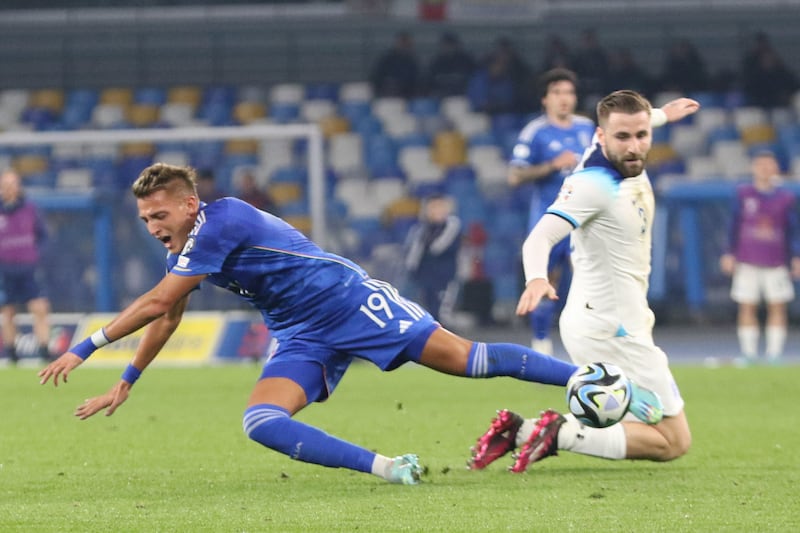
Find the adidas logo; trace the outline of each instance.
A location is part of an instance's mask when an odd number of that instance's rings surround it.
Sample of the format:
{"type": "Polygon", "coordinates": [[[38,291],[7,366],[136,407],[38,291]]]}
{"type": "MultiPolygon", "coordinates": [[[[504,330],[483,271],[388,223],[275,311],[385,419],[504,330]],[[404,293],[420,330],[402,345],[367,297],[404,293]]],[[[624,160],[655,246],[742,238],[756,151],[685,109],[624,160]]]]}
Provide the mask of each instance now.
{"type": "Polygon", "coordinates": [[[399,323],[399,332],[402,334],[406,332],[407,330],[413,323],[412,321],[404,320],[400,320],[399,323]]]}

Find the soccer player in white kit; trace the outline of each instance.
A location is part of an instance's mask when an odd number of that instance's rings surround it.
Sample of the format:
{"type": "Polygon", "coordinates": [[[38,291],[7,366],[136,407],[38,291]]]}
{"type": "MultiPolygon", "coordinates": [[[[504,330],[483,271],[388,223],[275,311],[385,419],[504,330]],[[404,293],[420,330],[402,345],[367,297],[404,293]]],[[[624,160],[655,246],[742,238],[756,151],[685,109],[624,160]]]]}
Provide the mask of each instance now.
{"type": "MultiPolygon", "coordinates": [[[[644,170],[646,158],[652,142],[651,105],[645,98],[633,91],[615,91],[598,102],[597,144],[585,155],[582,166],[564,181],[560,194],[522,245],[526,287],[518,303],[517,314],[524,315],[533,311],[543,298],[557,299],[556,291],[547,278],[549,250],[566,235],[571,234],[574,275],[560,323],[561,340],[575,364],[606,361],[620,366],[633,382],[658,393],[663,403],[664,418],[652,425],[633,421],[629,415],[622,423],[603,429],[585,427],[571,414],[563,415],[552,410],[543,411],[539,419],[527,419],[506,410],[500,411],[483,439],[492,437],[499,448],[501,438],[508,442],[509,450],[521,446],[511,471],[522,472],[531,463],[564,450],[611,459],[643,459],[666,461],[683,456],[690,448],[691,436],[680,393],[671,373],[665,353],[655,345],[652,335],[654,316],[647,302],[648,279],[651,267],[651,231],[655,204],[651,184],[644,170]]],[[[700,107],[694,100],[682,99],[685,114],[691,114],[700,107]]]]}

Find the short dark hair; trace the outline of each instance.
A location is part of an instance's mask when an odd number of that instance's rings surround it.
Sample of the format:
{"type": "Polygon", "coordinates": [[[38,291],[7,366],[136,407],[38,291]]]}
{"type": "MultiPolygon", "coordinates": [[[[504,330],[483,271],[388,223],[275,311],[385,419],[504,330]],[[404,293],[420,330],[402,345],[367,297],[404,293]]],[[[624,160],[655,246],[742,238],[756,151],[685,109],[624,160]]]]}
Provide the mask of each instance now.
{"type": "Polygon", "coordinates": [[[609,116],[612,112],[616,112],[630,114],[634,114],[645,111],[649,114],[651,113],[651,104],[647,99],[636,91],[628,90],[619,90],[609,94],[599,101],[596,108],[598,122],[602,127],[607,121],[609,116]]]}
{"type": "Polygon", "coordinates": [[[159,190],[166,190],[173,192],[182,189],[186,192],[192,194],[197,195],[196,186],[196,171],[192,167],[186,166],[178,166],[161,163],[156,163],[144,169],[132,185],[131,189],[135,197],[138,199],[144,198],[159,190]]]}
{"type": "Polygon", "coordinates": [[[551,84],[562,81],[569,81],[577,90],[578,82],[577,74],[567,68],[558,67],[546,71],[539,76],[538,85],[541,98],[544,98],[547,94],[551,84]]]}

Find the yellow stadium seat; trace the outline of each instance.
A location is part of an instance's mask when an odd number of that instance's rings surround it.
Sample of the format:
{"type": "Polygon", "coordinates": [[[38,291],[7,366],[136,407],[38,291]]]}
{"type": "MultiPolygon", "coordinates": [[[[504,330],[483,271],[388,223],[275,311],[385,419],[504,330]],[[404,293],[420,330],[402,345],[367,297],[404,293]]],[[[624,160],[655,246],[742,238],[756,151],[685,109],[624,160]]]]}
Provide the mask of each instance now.
{"type": "Polygon", "coordinates": [[[284,217],[284,220],[296,228],[305,235],[311,237],[312,224],[309,216],[296,215],[298,216],[288,216],[284,217]]]}
{"type": "Polygon", "coordinates": [[[350,123],[346,118],[338,116],[328,116],[320,119],[318,123],[325,138],[329,138],[337,134],[349,132],[350,130],[350,123]]]}
{"type": "Polygon", "coordinates": [[[155,147],[152,143],[146,142],[132,142],[130,143],[126,143],[122,145],[121,150],[122,155],[126,157],[151,155],[155,153],[155,147]]]}
{"type": "Polygon", "coordinates": [[[35,174],[46,171],[48,169],[49,165],[48,159],[44,156],[36,155],[23,155],[15,158],[12,162],[13,169],[23,178],[28,175],[35,174]]]}
{"type": "Polygon", "coordinates": [[[243,155],[256,154],[258,151],[258,142],[251,139],[233,139],[226,141],[224,151],[224,152],[230,155],[234,154],[239,155],[243,155]]]}
{"type": "Polygon", "coordinates": [[[448,168],[453,166],[462,165],[467,162],[467,151],[466,140],[460,133],[453,131],[445,131],[437,134],[434,139],[432,157],[434,162],[443,167],[448,168]]]}
{"type": "Polygon", "coordinates": [[[151,104],[135,104],[128,108],[126,114],[127,120],[133,125],[137,127],[146,127],[151,126],[159,119],[159,107],[151,104]]]}
{"type": "Polygon", "coordinates": [[[183,103],[192,105],[193,107],[197,107],[200,103],[202,99],[202,92],[200,88],[195,86],[176,86],[169,89],[167,95],[167,102],[172,103],[183,103]]]}
{"type": "Polygon", "coordinates": [[[35,91],[30,95],[29,104],[32,107],[49,109],[59,114],[63,109],[65,99],[63,91],[56,89],[43,89],[35,91]]]}
{"type": "Polygon", "coordinates": [[[270,185],[267,190],[268,193],[275,203],[279,207],[288,203],[297,201],[302,199],[303,195],[303,189],[299,183],[285,183],[281,182],[270,185]]]}
{"type": "Polygon", "coordinates": [[[776,137],[776,132],[772,126],[768,124],[757,124],[742,128],[740,132],[742,142],[746,145],[749,146],[756,144],[770,143],[775,141],[776,137]]]}
{"type": "Polygon", "coordinates": [[[383,219],[388,223],[399,218],[414,218],[418,216],[420,209],[420,203],[419,199],[411,197],[402,197],[389,204],[385,209],[383,215],[383,219]]]}
{"type": "Polygon", "coordinates": [[[233,111],[233,116],[238,123],[243,124],[249,124],[255,121],[260,120],[266,117],[266,106],[262,103],[258,102],[244,101],[236,104],[233,111]]]}
{"type": "Polygon", "coordinates": [[[652,146],[647,159],[649,165],[657,166],[667,161],[672,161],[678,159],[678,155],[674,149],[669,144],[663,143],[659,143],[652,146]]]}
{"type": "Polygon", "coordinates": [[[108,88],[101,91],[99,99],[100,104],[116,105],[126,107],[132,104],[133,100],[133,90],[130,88],[123,88],[108,88]]]}

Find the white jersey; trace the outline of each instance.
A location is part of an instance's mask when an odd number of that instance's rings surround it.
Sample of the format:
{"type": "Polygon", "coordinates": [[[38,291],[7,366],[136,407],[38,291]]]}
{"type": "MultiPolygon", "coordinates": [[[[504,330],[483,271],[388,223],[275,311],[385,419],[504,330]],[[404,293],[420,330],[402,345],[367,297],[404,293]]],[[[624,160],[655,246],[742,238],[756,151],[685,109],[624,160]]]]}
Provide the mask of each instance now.
{"type": "Polygon", "coordinates": [[[562,326],[570,328],[586,337],[598,339],[627,336],[651,336],[655,317],[646,301],[651,267],[651,232],[655,205],[652,187],[646,173],[632,178],[623,178],[602,155],[601,150],[595,150],[581,162],[586,166],[565,179],[559,196],[547,211],[570,222],[575,229],[571,233],[573,273],[572,283],[561,320],[562,326]]]}

